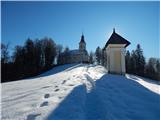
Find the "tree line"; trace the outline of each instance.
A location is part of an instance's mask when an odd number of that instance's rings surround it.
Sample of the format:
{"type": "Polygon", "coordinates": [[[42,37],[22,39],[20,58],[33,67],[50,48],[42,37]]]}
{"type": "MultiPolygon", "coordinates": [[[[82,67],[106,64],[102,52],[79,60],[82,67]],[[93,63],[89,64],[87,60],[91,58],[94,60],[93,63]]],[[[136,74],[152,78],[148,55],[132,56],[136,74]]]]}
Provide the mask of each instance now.
{"type": "MultiPolygon", "coordinates": [[[[69,51],[69,47],[63,48],[63,46],[55,43],[53,39],[45,37],[45,38],[33,40],[29,38],[25,41],[24,45],[20,46],[20,45],[15,46],[12,55],[9,55],[9,53],[8,49],[9,45],[1,44],[1,82],[13,81],[14,80],[23,79],[29,77],[30,77],[41,74],[41,73],[50,69],[55,66],[59,65],[60,64],[59,59],[61,53],[64,52],[69,51]]],[[[150,58],[146,60],[143,54],[143,50],[139,44],[138,44],[135,50],[129,51],[126,52],[126,57],[125,55],[126,63],[126,72],[128,73],[146,77],[160,81],[160,59],[156,58],[150,58]]],[[[106,66],[107,57],[105,51],[103,50],[99,47],[97,47],[95,52],[90,51],[89,56],[89,63],[92,64],[96,63],[101,65],[106,66]]]]}
{"type": "Polygon", "coordinates": [[[1,46],[1,82],[11,81],[21,79],[28,77],[31,77],[39,74],[45,71],[46,71],[56,65],[57,60],[60,53],[63,52],[63,47],[62,45],[58,45],[50,38],[44,37],[46,38],[33,40],[29,38],[28,38],[23,46],[18,45],[14,47],[13,54],[11,55],[9,55],[8,47],[9,46],[2,43],[1,46]]]}
{"type": "MultiPolygon", "coordinates": [[[[156,58],[152,58],[154,57],[148,59],[147,61],[145,57],[144,58],[143,50],[140,45],[139,43],[136,47],[136,49],[131,51],[132,52],[128,51],[127,50],[125,58],[126,66],[126,71],[127,73],[132,74],[138,75],[143,77],[147,77],[152,79],[160,81],[160,59],[156,58]]],[[[103,53],[106,51],[104,51],[99,47],[97,47],[95,53],[95,61],[97,64],[101,64],[101,65],[105,66],[106,62],[103,62],[107,60],[106,53],[103,53]]]]}
{"type": "MultiPolygon", "coordinates": [[[[67,52],[70,50],[69,47],[65,47],[65,48],[61,45],[60,44],[56,44],[53,39],[46,37],[45,38],[32,40],[32,39],[29,38],[25,41],[24,45],[18,45],[14,47],[12,55],[9,55],[9,46],[10,45],[1,43],[1,82],[5,82],[23,79],[26,78],[35,76],[40,74],[58,65],[61,65],[60,59],[61,55],[59,55],[63,52],[67,52]]],[[[95,60],[94,52],[90,52],[89,57],[89,63],[93,64],[95,62],[94,58],[95,60]]]]}
{"type": "Polygon", "coordinates": [[[156,58],[152,58],[154,57],[147,59],[149,60],[146,60],[143,54],[143,50],[139,44],[138,44],[135,50],[132,50],[131,53],[128,51],[126,53],[126,58],[125,56],[126,62],[126,71],[131,74],[135,74],[141,76],[147,77],[152,79],[160,81],[160,59],[156,58]]]}

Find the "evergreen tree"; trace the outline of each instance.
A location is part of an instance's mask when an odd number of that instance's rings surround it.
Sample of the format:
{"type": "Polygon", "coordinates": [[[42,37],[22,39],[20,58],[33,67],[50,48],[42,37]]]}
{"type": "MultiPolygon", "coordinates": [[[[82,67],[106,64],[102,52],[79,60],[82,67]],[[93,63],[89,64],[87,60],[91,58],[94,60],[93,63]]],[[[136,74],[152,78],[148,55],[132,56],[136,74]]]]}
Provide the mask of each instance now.
{"type": "Polygon", "coordinates": [[[42,42],[40,40],[36,39],[34,42],[34,58],[35,62],[34,60],[35,68],[35,72],[37,73],[41,72],[44,66],[43,54],[42,47],[42,42]]]}
{"type": "Polygon", "coordinates": [[[126,54],[125,58],[126,64],[126,72],[131,73],[132,72],[131,69],[131,65],[132,67],[131,62],[131,56],[129,51],[127,51],[126,54]]]}
{"type": "Polygon", "coordinates": [[[34,68],[35,64],[35,60],[34,49],[34,44],[33,39],[32,41],[29,37],[26,41],[24,48],[25,49],[24,58],[25,56],[24,64],[25,68],[25,72],[27,76],[33,75],[35,72],[35,66],[34,68]]]}
{"type": "Polygon", "coordinates": [[[8,62],[9,58],[8,47],[9,45],[8,44],[6,45],[2,43],[1,44],[1,64],[9,63],[8,62]]]}
{"type": "Polygon", "coordinates": [[[60,64],[62,64],[62,58],[61,54],[63,50],[63,46],[61,45],[57,45],[57,62],[58,66],[60,64]]]}
{"type": "Polygon", "coordinates": [[[143,76],[144,75],[145,63],[145,58],[143,54],[143,51],[140,45],[141,44],[138,44],[136,50],[135,49],[136,58],[135,56],[136,62],[136,72],[138,75],[142,75],[143,76]]]}
{"type": "Polygon", "coordinates": [[[46,69],[50,68],[54,63],[56,61],[54,61],[57,54],[56,45],[54,41],[52,39],[44,38],[44,51],[45,61],[45,65],[46,69]]]}
{"type": "Polygon", "coordinates": [[[98,46],[96,49],[95,56],[96,54],[96,60],[97,64],[101,64],[102,62],[102,51],[100,47],[98,46]]]}
{"type": "Polygon", "coordinates": [[[156,63],[156,67],[157,79],[158,80],[160,81],[160,59],[157,59],[156,63]]]}
{"type": "Polygon", "coordinates": [[[146,66],[146,70],[145,70],[147,78],[148,77],[154,79],[156,79],[156,59],[154,58],[149,58],[149,60],[146,66]]]}
{"type": "Polygon", "coordinates": [[[7,45],[3,44],[1,44],[1,74],[2,82],[4,82],[4,80],[7,80],[9,76],[8,73],[10,70],[8,65],[9,59],[8,47],[8,43],[7,45]]]}
{"type": "Polygon", "coordinates": [[[160,72],[160,60],[158,59],[157,58],[156,64],[156,68],[157,72],[160,72]]]}
{"type": "Polygon", "coordinates": [[[101,64],[106,67],[107,65],[107,54],[105,50],[103,49],[102,51],[101,64]]]}
{"type": "Polygon", "coordinates": [[[15,73],[14,78],[17,79],[23,79],[21,78],[25,77],[26,71],[26,64],[23,63],[27,63],[26,60],[25,50],[24,47],[20,46],[16,45],[18,46],[15,46],[13,57],[14,59],[13,63],[14,61],[14,71],[15,73]]]}
{"type": "Polygon", "coordinates": [[[89,63],[92,64],[94,63],[94,53],[91,51],[89,55],[89,63]]]}
{"type": "Polygon", "coordinates": [[[134,50],[132,50],[131,55],[130,62],[131,66],[130,70],[131,72],[130,73],[136,74],[136,68],[137,68],[136,64],[137,66],[136,61],[136,55],[134,50]]]}

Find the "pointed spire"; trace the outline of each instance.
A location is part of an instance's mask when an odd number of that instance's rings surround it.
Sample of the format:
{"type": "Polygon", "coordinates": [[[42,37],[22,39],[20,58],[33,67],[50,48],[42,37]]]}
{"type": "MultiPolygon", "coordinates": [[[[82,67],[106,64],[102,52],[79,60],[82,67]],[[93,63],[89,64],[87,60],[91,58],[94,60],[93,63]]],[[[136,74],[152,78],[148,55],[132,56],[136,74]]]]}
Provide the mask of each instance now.
{"type": "Polygon", "coordinates": [[[113,33],[115,33],[115,28],[113,28],[113,33]]]}
{"type": "Polygon", "coordinates": [[[81,39],[79,43],[79,50],[85,50],[86,48],[86,44],[84,38],[83,32],[82,31],[81,39]]]}
{"type": "Polygon", "coordinates": [[[82,36],[80,37],[84,39],[84,35],[82,31],[82,36]]]}
{"type": "Polygon", "coordinates": [[[83,32],[82,31],[81,40],[80,42],[84,42],[85,43],[83,32]]]}
{"type": "Polygon", "coordinates": [[[83,35],[84,30],[82,28],[81,32],[82,30],[82,36],[84,36],[84,33],[83,35]]]}

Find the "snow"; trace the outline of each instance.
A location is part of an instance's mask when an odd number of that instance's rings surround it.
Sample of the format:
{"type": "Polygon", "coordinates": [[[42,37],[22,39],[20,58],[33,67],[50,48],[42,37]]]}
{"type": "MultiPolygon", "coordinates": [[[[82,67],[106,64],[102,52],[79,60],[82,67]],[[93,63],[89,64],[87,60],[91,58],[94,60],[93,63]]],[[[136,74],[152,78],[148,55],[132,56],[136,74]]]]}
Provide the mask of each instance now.
{"type": "Polygon", "coordinates": [[[2,119],[5,120],[70,120],[136,120],[143,120],[141,119],[150,120],[159,120],[160,116],[159,112],[160,110],[160,87],[159,83],[148,79],[132,75],[127,74],[126,76],[107,74],[107,70],[103,67],[98,65],[76,64],[69,64],[67,65],[59,66],[45,73],[33,78],[17,81],[5,83],[1,83],[2,91],[2,104],[1,102],[2,110],[2,119]]]}
{"type": "Polygon", "coordinates": [[[145,78],[143,78],[138,76],[126,74],[126,76],[127,78],[135,81],[139,83],[145,87],[153,92],[158,93],[156,94],[160,94],[160,82],[154,81],[156,80],[152,80],[145,78]]]}

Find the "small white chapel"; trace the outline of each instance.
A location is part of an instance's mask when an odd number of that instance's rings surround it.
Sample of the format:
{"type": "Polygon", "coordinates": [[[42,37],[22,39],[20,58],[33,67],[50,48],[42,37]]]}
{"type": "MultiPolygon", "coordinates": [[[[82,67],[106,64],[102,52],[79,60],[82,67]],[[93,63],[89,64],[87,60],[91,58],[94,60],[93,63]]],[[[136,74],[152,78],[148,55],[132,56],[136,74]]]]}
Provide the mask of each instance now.
{"type": "Polygon", "coordinates": [[[115,32],[115,29],[113,29],[113,32],[109,39],[105,45],[103,51],[106,55],[107,56],[107,60],[104,62],[107,62],[105,67],[106,67],[109,73],[120,74],[124,75],[126,71],[125,60],[125,55],[126,47],[131,43],[125,39],[115,32]]]}

